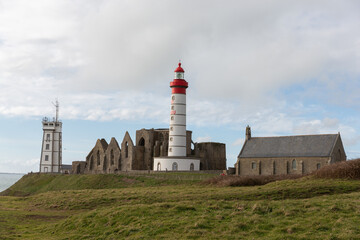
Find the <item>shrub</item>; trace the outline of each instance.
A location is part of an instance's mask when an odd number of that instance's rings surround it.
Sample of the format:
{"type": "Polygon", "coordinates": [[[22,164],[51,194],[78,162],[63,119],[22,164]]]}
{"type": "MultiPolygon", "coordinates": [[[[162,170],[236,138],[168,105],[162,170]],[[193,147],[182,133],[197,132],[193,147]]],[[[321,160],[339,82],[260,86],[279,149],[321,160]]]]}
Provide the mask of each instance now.
{"type": "Polygon", "coordinates": [[[318,178],[322,178],[353,179],[360,179],[360,159],[354,159],[356,160],[351,160],[340,162],[326,166],[325,166],[318,170],[313,173],[314,177],[318,178]]]}

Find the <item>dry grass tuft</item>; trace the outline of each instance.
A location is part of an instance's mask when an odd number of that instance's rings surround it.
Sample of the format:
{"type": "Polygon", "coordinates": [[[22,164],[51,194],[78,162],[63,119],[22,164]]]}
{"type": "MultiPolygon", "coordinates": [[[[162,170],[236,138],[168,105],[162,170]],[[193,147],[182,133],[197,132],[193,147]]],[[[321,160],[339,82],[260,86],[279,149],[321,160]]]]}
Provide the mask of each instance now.
{"type": "Polygon", "coordinates": [[[272,175],[270,176],[218,176],[213,178],[207,179],[203,181],[203,184],[207,184],[221,186],[253,186],[264,185],[271,182],[282,180],[295,179],[303,177],[303,175],[272,175]]]}
{"type": "Polygon", "coordinates": [[[356,159],[354,160],[350,160],[341,162],[323,167],[312,174],[317,178],[322,178],[343,179],[360,179],[360,159],[356,159]]]}

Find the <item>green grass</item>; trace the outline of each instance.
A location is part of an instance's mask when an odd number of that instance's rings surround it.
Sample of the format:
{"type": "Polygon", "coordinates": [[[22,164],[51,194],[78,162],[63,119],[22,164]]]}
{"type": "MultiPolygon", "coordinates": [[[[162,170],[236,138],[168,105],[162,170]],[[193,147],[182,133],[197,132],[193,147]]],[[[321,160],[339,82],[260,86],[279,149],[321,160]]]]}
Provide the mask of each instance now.
{"type": "Polygon", "coordinates": [[[0,194],[0,195],[15,196],[26,196],[49,191],[66,190],[95,189],[109,189],[142,186],[144,187],[153,186],[187,184],[192,184],[214,176],[214,174],[208,174],[204,173],[200,174],[192,173],[183,173],[162,173],[150,174],[130,173],[125,175],[113,174],[100,174],[78,175],[39,174],[32,174],[24,175],[21,179],[8,189],[0,194]]]}
{"type": "Polygon", "coordinates": [[[360,181],[350,180],[339,180],[306,178],[273,182],[263,186],[247,187],[218,187],[200,184],[189,175],[181,179],[165,175],[162,179],[158,176],[121,176],[87,175],[95,181],[92,176],[101,176],[96,180],[104,182],[95,186],[100,189],[88,189],[86,175],[76,176],[51,175],[37,178],[28,178],[29,184],[19,183],[14,190],[33,194],[25,197],[0,196],[0,239],[154,239],[325,239],[360,239],[360,181]],[[66,185],[68,190],[46,191],[63,181],[75,184],[71,186],[66,185]],[[135,179],[137,182],[126,180],[122,178],[135,179]],[[30,187],[30,179],[36,185],[30,187]]]}

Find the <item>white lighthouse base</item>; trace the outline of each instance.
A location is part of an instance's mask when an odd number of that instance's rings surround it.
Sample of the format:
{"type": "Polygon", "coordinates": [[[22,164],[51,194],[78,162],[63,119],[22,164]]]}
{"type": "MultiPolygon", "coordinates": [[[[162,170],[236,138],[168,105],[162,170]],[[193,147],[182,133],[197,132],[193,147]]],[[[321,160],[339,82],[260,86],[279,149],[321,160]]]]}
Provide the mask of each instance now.
{"type": "Polygon", "coordinates": [[[200,159],[185,157],[156,157],[155,156],[154,161],[153,171],[199,171],[200,169],[200,159]]]}

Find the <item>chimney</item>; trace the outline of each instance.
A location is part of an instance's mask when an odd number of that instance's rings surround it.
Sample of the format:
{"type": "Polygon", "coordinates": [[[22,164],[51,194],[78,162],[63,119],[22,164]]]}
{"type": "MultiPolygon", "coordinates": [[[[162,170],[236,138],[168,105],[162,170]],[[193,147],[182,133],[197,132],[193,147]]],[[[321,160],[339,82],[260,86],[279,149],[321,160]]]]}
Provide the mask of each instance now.
{"type": "Polygon", "coordinates": [[[246,127],[246,134],[245,141],[252,139],[251,138],[251,129],[249,125],[246,127]]]}

